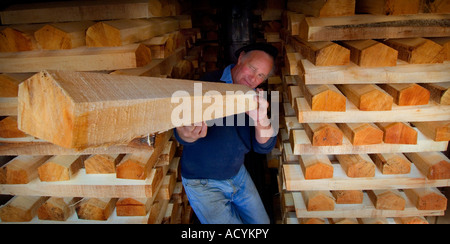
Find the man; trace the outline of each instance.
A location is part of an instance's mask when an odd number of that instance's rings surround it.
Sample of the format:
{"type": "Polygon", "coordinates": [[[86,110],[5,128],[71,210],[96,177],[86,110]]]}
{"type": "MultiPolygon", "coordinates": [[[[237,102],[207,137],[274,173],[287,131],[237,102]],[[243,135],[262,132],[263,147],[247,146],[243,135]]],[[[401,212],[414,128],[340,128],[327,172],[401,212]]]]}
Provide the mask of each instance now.
{"type": "MultiPolygon", "coordinates": [[[[244,165],[244,155],[252,150],[258,153],[267,154],[272,150],[276,142],[275,134],[267,114],[269,104],[262,96],[255,97],[258,103],[258,109],[246,113],[246,126],[239,126],[236,122],[237,116],[233,116],[235,122],[233,126],[226,126],[225,121],[222,126],[215,125],[208,127],[205,123],[176,128],[175,135],[178,141],[184,146],[181,161],[182,182],[192,207],[202,224],[269,224],[270,221],[257,190],[244,165]],[[249,125],[250,118],[254,122],[254,126],[249,125]]],[[[272,72],[277,54],[277,49],[267,44],[253,44],[240,49],[235,54],[239,57],[237,64],[228,66],[225,70],[211,73],[205,76],[203,81],[222,82],[244,85],[254,89],[267,79],[272,72]]]]}

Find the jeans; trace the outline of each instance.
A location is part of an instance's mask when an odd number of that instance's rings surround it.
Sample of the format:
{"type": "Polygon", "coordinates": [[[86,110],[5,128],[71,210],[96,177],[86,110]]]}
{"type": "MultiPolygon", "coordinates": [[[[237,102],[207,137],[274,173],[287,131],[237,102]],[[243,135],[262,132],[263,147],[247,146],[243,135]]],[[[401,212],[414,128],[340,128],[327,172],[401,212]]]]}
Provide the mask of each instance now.
{"type": "Polygon", "coordinates": [[[197,179],[186,179],[182,176],[182,182],[191,205],[198,218],[202,224],[269,224],[270,220],[266,212],[258,192],[251,178],[244,165],[243,165],[237,175],[227,180],[197,179]]]}

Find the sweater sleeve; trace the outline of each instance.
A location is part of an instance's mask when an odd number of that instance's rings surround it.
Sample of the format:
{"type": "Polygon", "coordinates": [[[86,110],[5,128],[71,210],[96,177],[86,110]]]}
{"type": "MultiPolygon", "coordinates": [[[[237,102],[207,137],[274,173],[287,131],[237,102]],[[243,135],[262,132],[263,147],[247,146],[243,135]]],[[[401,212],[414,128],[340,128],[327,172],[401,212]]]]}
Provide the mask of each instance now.
{"type": "Polygon", "coordinates": [[[275,146],[277,140],[277,136],[275,136],[269,139],[269,141],[264,144],[261,144],[257,141],[255,136],[253,135],[252,134],[253,146],[253,151],[255,151],[257,153],[263,154],[267,154],[271,152],[275,146]]]}

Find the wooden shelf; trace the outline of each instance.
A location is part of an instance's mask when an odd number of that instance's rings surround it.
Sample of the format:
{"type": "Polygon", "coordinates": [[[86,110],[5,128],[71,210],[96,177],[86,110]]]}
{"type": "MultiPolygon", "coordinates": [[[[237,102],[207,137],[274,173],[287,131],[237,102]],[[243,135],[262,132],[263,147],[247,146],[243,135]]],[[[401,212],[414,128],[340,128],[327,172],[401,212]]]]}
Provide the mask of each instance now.
{"type": "Polygon", "coordinates": [[[296,98],[297,115],[299,123],[364,123],[387,122],[414,122],[437,121],[445,121],[450,120],[450,105],[440,105],[433,101],[430,101],[428,105],[418,106],[399,106],[394,104],[391,111],[360,111],[354,104],[347,100],[346,107],[346,112],[336,112],[316,111],[312,111],[310,106],[305,98],[296,98]]]}
{"type": "Polygon", "coordinates": [[[385,143],[372,145],[356,146],[352,145],[348,138],[344,136],[343,145],[339,146],[312,146],[311,142],[306,134],[305,130],[291,130],[291,137],[290,141],[293,155],[329,154],[339,154],[382,153],[397,153],[420,152],[446,151],[448,146],[449,142],[437,142],[428,138],[416,128],[414,128],[418,133],[417,145],[395,144],[387,144],[385,143]]]}
{"type": "Polygon", "coordinates": [[[323,190],[360,190],[395,189],[406,189],[430,187],[446,187],[450,186],[450,179],[438,180],[430,180],[418,170],[414,164],[411,165],[411,170],[410,174],[400,175],[384,175],[376,168],[375,173],[375,177],[371,178],[351,178],[346,175],[340,164],[333,164],[334,170],[333,178],[329,179],[311,180],[305,180],[300,164],[284,164],[283,167],[285,184],[287,191],[300,191],[323,190]]]}
{"type": "Polygon", "coordinates": [[[390,217],[402,217],[425,216],[443,216],[445,211],[427,210],[418,210],[406,196],[403,192],[401,193],[406,201],[406,205],[405,210],[377,210],[368,196],[366,192],[364,195],[363,204],[335,204],[335,211],[307,211],[305,202],[300,191],[292,193],[294,201],[297,218],[367,218],[390,217]]]}

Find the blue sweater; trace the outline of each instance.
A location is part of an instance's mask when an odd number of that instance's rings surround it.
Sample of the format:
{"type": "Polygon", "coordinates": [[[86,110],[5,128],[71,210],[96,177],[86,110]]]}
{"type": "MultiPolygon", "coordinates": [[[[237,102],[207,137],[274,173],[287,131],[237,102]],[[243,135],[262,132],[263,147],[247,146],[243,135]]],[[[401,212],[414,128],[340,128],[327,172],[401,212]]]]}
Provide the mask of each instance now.
{"type": "MultiPolygon", "coordinates": [[[[271,152],[275,145],[276,141],[276,136],[271,138],[266,144],[259,144],[256,140],[254,127],[249,126],[250,118],[245,114],[246,126],[238,126],[237,117],[244,115],[240,114],[227,119],[234,119],[234,126],[225,126],[227,118],[223,118],[223,126],[214,126],[208,127],[207,136],[198,140],[193,143],[188,143],[182,140],[175,129],[175,137],[183,146],[183,153],[181,159],[181,173],[184,178],[191,179],[209,179],[222,180],[229,179],[236,175],[244,162],[245,155],[252,150],[257,153],[264,154],[271,152]]],[[[220,81],[223,71],[219,71],[208,74],[201,79],[204,81],[220,81]]]]}

